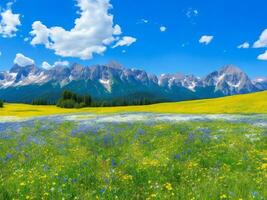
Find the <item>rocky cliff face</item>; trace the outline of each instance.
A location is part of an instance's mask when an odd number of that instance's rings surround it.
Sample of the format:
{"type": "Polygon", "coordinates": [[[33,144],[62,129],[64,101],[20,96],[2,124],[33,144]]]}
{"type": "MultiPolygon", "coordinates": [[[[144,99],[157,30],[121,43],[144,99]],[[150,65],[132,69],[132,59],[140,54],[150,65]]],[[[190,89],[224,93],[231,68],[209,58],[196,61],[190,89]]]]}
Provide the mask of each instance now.
{"type": "Polygon", "coordinates": [[[85,67],[76,63],[69,67],[57,66],[49,70],[40,69],[34,65],[24,66],[15,65],[7,72],[0,72],[0,98],[10,101],[24,101],[27,95],[27,101],[32,99],[39,95],[48,97],[52,95],[55,99],[63,89],[70,89],[80,93],[88,93],[97,98],[109,98],[130,95],[136,93],[148,93],[165,100],[183,100],[201,98],[208,98],[216,96],[221,96],[248,93],[267,89],[267,79],[259,79],[251,81],[245,73],[235,66],[229,65],[211,73],[202,79],[193,75],[173,74],[163,74],[159,76],[149,74],[143,70],[123,68],[120,64],[113,62],[106,65],[97,65],[89,67],[85,67]]]}

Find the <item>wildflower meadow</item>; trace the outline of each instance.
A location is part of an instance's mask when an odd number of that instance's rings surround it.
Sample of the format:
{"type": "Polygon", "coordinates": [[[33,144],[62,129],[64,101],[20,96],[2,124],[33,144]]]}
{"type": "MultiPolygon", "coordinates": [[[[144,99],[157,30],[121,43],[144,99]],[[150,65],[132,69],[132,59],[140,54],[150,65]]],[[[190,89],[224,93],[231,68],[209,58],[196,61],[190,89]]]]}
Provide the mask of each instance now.
{"type": "MultiPolygon", "coordinates": [[[[229,121],[210,117],[210,120],[179,120],[175,121],[171,118],[168,122],[166,115],[161,121],[149,116],[149,120],[125,120],[117,120],[119,116],[110,116],[105,120],[96,116],[93,121],[89,116],[77,118],[80,120],[65,120],[61,117],[30,120],[16,122],[12,121],[0,123],[0,199],[6,200],[35,199],[51,200],[56,199],[144,199],[148,200],[157,199],[179,199],[183,200],[192,199],[225,199],[243,200],[252,199],[263,200],[267,198],[267,136],[266,117],[252,121],[237,120],[229,121]],[[106,120],[112,118],[116,121],[106,120]]],[[[64,119],[72,119],[70,115],[64,119]]],[[[180,119],[187,118],[180,115],[180,119]]],[[[125,119],[125,115],[120,118],[125,119]]]]}

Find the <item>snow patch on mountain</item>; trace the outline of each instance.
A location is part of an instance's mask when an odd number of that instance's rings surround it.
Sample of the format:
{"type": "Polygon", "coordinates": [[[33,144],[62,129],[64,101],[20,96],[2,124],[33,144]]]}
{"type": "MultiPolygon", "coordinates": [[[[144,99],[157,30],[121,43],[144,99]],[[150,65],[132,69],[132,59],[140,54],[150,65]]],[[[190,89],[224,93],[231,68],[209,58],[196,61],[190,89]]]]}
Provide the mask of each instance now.
{"type": "Polygon", "coordinates": [[[111,84],[111,80],[107,80],[101,79],[99,81],[110,94],[112,89],[111,84]]]}

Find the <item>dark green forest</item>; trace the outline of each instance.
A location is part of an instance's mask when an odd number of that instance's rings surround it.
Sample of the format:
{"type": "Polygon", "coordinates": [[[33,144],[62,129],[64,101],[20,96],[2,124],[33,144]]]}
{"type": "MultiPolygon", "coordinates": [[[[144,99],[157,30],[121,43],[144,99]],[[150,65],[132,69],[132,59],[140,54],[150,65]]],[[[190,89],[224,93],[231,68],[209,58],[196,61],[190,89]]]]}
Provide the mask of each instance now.
{"type": "Polygon", "coordinates": [[[65,90],[62,94],[60,99],[58,100],[57,105],[58,107],[65,108],[79,108],[90,107],[92,102],[92,99],[90,95],[79,95],[71,91],[67,90],[65,90]]]}
{"type": "Polygon", "coordinates": [[[58,101],[54,101],[54,102],[45,98],[41,98],[35,99],[30,103],[33,105],[57,105],[58,107],[67,108],[74,108],[95,107],[102,107],[119,106],[140,105],[147,105],[164,101],[164,100],[161,99],[157,99],[149,94],[137,93],[131,95],[109,99],[94,99],[89,95],[81,95],[73,92],[69,90],[64,90],[61,95],[58,101]]]}

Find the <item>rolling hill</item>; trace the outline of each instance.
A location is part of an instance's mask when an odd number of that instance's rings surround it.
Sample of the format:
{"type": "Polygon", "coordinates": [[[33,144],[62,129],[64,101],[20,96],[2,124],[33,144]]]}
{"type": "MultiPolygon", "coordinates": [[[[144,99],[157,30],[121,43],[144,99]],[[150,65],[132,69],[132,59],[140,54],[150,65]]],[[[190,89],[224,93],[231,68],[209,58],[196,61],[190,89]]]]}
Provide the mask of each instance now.
{"type": "Polygon", "coordinates": [[[145,106],[112,107],[100,108],[87,108],[76,110],[78,109],[62,109],[55,106],[35,106],[23,104],[6,104],[4,108],[0,109],[0,116],[7,116],[28,117],[61,114],[74,113],[89,112],[101,114],[107,113],[126,112],[147,112],[170,113],[193,114],[267,114],[267,91],[263,91],[265,92],[260,92],[242,95],[230,96],[221,98],[200,100],[179,102],[175,103],[164,103],[145,106]]]}

